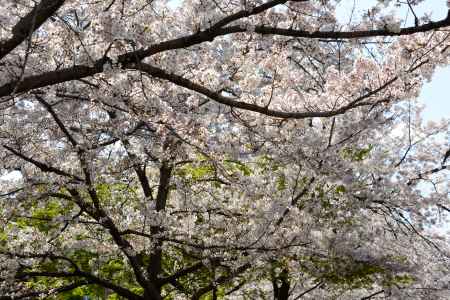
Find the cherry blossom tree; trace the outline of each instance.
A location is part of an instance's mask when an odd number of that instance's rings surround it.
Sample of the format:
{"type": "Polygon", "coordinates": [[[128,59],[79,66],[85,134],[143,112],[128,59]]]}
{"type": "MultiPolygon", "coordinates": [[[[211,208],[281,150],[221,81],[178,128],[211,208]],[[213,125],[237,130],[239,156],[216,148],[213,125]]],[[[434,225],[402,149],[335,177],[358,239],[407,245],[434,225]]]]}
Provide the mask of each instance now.
{"type": "Polygon", "coordinates": [[[0,299],[80,299],[84,294],[109,299],[427,299],[450,299],[448,237],[442,233],[449,207],[449,121],[422,122],[421,107],[417,98],[423,83],[430,79],[436,67],[450,64],[450,17],[434,21],[415,12],[415,6],[437,0],[379,0],[362,15],[353,14],[344,24],[336,19],[337,0],[133,0],[1,0],[0,11],[0,187],[0,299]],[[412,23],[390,12],[393,6],[407,8],[412,23]]]}

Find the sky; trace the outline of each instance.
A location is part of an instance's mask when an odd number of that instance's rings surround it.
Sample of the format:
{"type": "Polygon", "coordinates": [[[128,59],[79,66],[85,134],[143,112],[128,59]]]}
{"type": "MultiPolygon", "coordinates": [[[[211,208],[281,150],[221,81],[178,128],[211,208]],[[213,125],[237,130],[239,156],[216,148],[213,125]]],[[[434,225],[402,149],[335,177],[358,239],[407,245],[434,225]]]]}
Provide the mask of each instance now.
{"type": "MultiPolygon", "coordinates": [[[[438,121],[442,118],[450,118],[450,92],[447,92],[447,89],[450,84],[450,66],[445,68],[438,68],[435,73],[430,82],[425,83],[421,92],[419,99],[425,106],[423,113],[423,117],[425,121],[438,121]]],[[[371,7],[380,1],[374,0],[341,0],[337,10],[338,18],[344,22],[348,20],[349,15],[353,10],[355,15],[359,15],[363,12],[367,11],[367,8],[371,7]]],[[[426,14],[434,21],[446,18],[448,9],[447,6],[447,0],[427,0],[415,9],[415,13],[420,17],[426,14]]],[[[412,25],[413,19],[406,6],[402,5],[403,9],[397,9],[396,14],[403,16],[408,16],[406,25],[412,25]]],[[[169,4],[175,7],[180,4],[180,0],[170,0],[169,4]]]]}
{"type": "Polygon", "coordinates": [[[449,89],[450,81],[450,67],[445,68],[441,68],[436,71],[431,81],[425,84],[422,90],[420,95],[420,99],[425,105],[425,109],[423,113],[424,120],[434,120],[436,121],[442,118],[450,118],[450,93],[449,89]]]}
{"type": "MultiPolygon", "coordinates": [[[[438,121],[443,118],[450,118],[450,93],[449,89],[450,83],[450,66],[437,68],[431,80],[423,85],[419,98],[420,102],[424,104],[425,108],[422,114],[424,121],[438,121]]],[[[447,15],[448,11],[447,4],[447,0],[425,0],[426,5],[422,4],[415,9],[415,13],[420,17],[426,14],[434,21],[444,19],[447,15]]],[[[363,11],[378,1],[374,0],[343,0],[337,16],[348,20],[348,15],[352,10],[355,4],[355,14],[359,9],[359,12],[363,11]]],[[[450,224],[448,221],[443,224],[437,224],[430,228],[439,234],[450,234],[450,224]]],[[[425,196],[433,187],[424,183],[419,186],[425,196]]],[[[413,17],[410,13],[406,19],[406,26],[412,26],[414,21],[413,17]]],[[[405,10],[395,12],[401,16],[407,16],[407,6],[405,10]]]]}
{"type": "MultiPolygon", "coordinates": [[[[449,91],[450,79],[450,66],[438,69],[433,76],[431,81],[425,84],[420,95],[420,99],[425,103],[426,107],[424,113],[424,118],[426,119],[437,120],[441,118],[450,118],[450,95],[449,91]]],[[[433,0],[428,2],[433,3],[427,7],[422,5],[421,7],[421,11],[432,11],[432,19],[441,19],[445,18],[448,12],[446,4],[447,0],[433,0]]]]}
{"type": "MultiPolygon", "coordinates": [[[[449,89],[450,83],[450,67],[438,68],[435,73],[430,82],[425,83],[420,95],[419,99],[425,106],[423,113],[423,117],[426,121],[430,120],[437,121],[443,118],[450,118],[450,93],[449,89]]],[[[415,11],[419,17],[429,13],[431,20],[439,20],[445,18],[448,10],[447,5],[447,0],[428,0],[423,4],[419,5],[415,11]]],[[[342,1],[338,8],[338,18],[343,21],[347,20],[355,4],[355,15],[362,12],[366,11],[368,7],[372,6],[379,1],[373,0],[342,0],[342,1]]],[[[407,15],[407,9],[403,9],[395,12],[403,16],[407,15]]],[[[407,24],[411,25],[413,21],[411,14],[409,16],[407,24]]]]}

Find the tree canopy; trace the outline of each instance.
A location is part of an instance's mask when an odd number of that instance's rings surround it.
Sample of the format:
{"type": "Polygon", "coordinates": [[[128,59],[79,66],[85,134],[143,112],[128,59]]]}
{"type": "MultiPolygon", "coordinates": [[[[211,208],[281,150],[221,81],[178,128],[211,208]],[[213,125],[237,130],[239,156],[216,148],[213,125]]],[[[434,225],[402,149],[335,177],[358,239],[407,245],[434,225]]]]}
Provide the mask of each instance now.
{"type": "Polygon", "coordinates": [[[436,68],[450,64],[450,15],[439,21],[416,13],[416,7],[437,0],[367,1],[367,11],[353,11],[345,21],[336,14],[341,0],[95,0],[0,0],[0,299],[81,299],[85,295],[106,299],[150,300],[175,299],[450,299],[450,253],[445,229],[449,207],[450,120],[423,122],[418,96],[424,82],[429,81],[436,68]],[[408,16],[396,14],[394,8],[404,8],[408,16]]]}

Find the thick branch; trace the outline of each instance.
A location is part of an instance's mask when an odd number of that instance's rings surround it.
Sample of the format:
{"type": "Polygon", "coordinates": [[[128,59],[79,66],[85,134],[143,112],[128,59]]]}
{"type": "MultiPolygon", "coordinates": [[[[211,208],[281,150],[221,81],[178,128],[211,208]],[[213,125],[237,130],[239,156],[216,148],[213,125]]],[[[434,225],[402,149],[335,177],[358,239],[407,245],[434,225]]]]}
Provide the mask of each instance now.
{"type": "Polygon", "coordinates": [[[102,72],[102,65],[98,64],[97,67],[93,67],[85,66],[81,65],[59,70],[46,72],[42,73],[42,74],[25,77],[20,81],[20,85],[17,81],[10,82],[0,87],[0,97],[5,96],[11,95],[13,91],[17,93],[29,91],[36,88],[44,87],[61,83],[83,78],[94,75],[98,73],[102,72]]]}
{"type": "Polygon", "coordinates": [[[142,188],[145,197],[153,200],[152,189],[149,182],[147,175],[146,176],[145,166],[141,166],[135,163],[138,159],[136,155],[132,152],[130,143],[128,139],[124,138],[121,139],[121,140],[125,148],[130,159],[133,163],[133,169],[134,169],[142,188]]]}
{"type": "MultiPolygon", "coordinates": [[[[80,207],[100,223],[103,227],[107,229],[114,241],[116,245],[120,248],[127,258],[132,268],[138,282],[152,297],[152,299],[158,300],[162,299],[155,286],[147,280],[144,274],[144,269],[141,267],[142,263],[135,253],[133,248],[129,241],[124,239],[113,221],[102,208],[97,204],[95,208],[84,201],[80,194],[75,189],[68,189],[72,196],[80,207]]],[[[96,195],[89,191],[93,202],[99,203],[99,200],[96,195]]]]}
{"type": "MultiPolygon", "coordinates": [[[[375,37],[390,36],[398,36],[409,35],[417,33],[430,31],[450,26],[450,13],[445,19],[435,22],[431,22],[423,25],[403,28],[396,32],[389,31],[388,29],[383,29],[359,31],[319,31],[311,32],[303,30],[286,29],[267,26],[256,26],[254,31],[259,34],[278,35],[290,37],[306,38],[311,39],[325,39],[329,40],[344,39],[359,39],[375,37]]],[[[205,42],[214,40],[214,38],[235,33],[242,33],[247,31],[246,27],[236,25],[223,28],[221,27],[214,30],[208,29],[194,34],[153,45],[146,49],[136,51],[133,58],[126,54],[121,56],[120,62],[129,62],[136,61],[136,58],[140,60],[144,58],[163,51],[184,48],[205,42]],[[126,60],[127,57],[132,60],[126,60]]]]}
{"type": "MultiPolygon", "coordinates": [[[[394,32],[385,28],[381,29],[354,31],[315,31],[311,32],[303,30],[286,29],[267,26],[255,26],[255,33],[293,37],[317,39],[328,39],[332,40],[349,39],[359,39],[377,37],[400,36],[409,35],[417,33],[426,32],[450,26],[450,12],[446,18],[436,22],[431,22],[418,26],[406,27],[394,32]]],[[[243,32],[247,31],[239,26],[230,26],[223,29],[231,33],[243,32]]]]}
{"type": "MultiPolygon", "coordinates": [[[[254,29],[256,33],[315,39],[357,39],[384,36],[396,36],[407,35],[439,29],[445,27],[450,26],[450,15],[446,18],[437,22],[431,22],[425,25],[404,28],[397,32],[392,32],[386,29],[363,31],[320,31],[312,32],[290,29],[285,29],[266,26],[258,26],[254,29]]],[[[33,89],[92,76],[103,71],[104,58],[96,61],[94,67],[80,65],[60,70],[52,71],[23,78],[17,87],[18,81],[9,82],[0,87],[0,97],[7,96],[14,92],[26,92],[33,89]]],[[[136,63],[145,58],[164,51],[186,48],[195,45],[214,40],[216,37],[236,33],[242,33],[247,31],[247,29],[239,26],[232,26],[224,28],[221,27],[214,30],[210,29],[186,36],[152,45],[148,48],[125,53],[118,58],[118,62],[127,68],[129,63],[136,63]]]]}
{"type": "Polygon", "coordinates": [[[42,0],[38,5],[34,7],[32,11],[31,11],[20,20],[12,29],[12,33],[13,35],[10,39],[0,43],[0,60],[4,57],[25,40],[29,34],[37,29],[50,17],[64,4],[65,0],[42,0]]]}
{"type": "MultiPolygon", "coordinates": [[[[160,169],[160,174],[158,190],[156,200],[156,210],[161,211],[165,209],[168,195],[169,193],[170,176],[171,178],[172,167],[165,162],[164,161],[160,169]]],[[[158,276],[161,272],[162,268],[162,249],[161,251],[162,240],[158,240],[152,253],[150,257],[150,263],[148,267],[148,271],[153,282],[158,282],[158,276]]],[[[159,226],[151,226],[151,232],[152,236],[156,236],[162,232],[162,228],[159,226]]]]}
{"type": "Polygon", "coordinates": [[[162,69],[145,63],[140,63],[139,65],[133,66],[145,72],[153,77],[163,79],[171,82],[177,85],[201,94],[219,103],[226,105],[230,107],[242,109],[259,113],[269,116],[280,118],[303,119],[317,117],[321,118],[326,117],[330,117],[343,114],[350,110],[360,106],[373,105],[374,103],[361,102],[363,100],[375,95],[397,80],[397,77],[395,77],[376,89],[369,92],[362,96],[357,98],[348,104],[334,110],[322,111],[290,112],[275,110],[249,103],[237,101],[232,98],[224,96],[221,93],[213,91],[203,86],[193,82],[179,75],[168,73],[162,69]]]}
{"type": "MultiPolygon", "coordinates": [[[[211,26],[209,30],[212,31],[219,28],[231,23],[240,19],[259,14],[276,6],[288,2],[288,0],[272,0],[274,1],[269,1],[265,3],[250,10],[242,10],[234,14],[228,16],[219,21],[212,26],[211,26]]],[[[309,0],[299,0],[295,1],[295,0],[292,2],[305,2],[309,0]]]]}
{"type": "Polygon", "coordinates": [[[412,184],[416,181],[427,178],[425,176],[431,175],[442,171],[450,168],[450,165],[443,165],[439,167],[437,167],[435,168],[418,174],[418,176],[409,180],[408,179],[407,185],[411,185],[412,184]]]}
{"type": "Polygon", "coordinates": [[[142,298],[138,295],[124,288],[111,283],[107,281],[97,277],[89,273],[80,271],[73,272],[25,272],[18,274],[17,279],[25,279],[36,277],[43,277],[64,278],[79,277],[87,279],[88,283],[93,284],[97,284],[112,290],[119,295],[131,300],[141,300],[142,298]]]}

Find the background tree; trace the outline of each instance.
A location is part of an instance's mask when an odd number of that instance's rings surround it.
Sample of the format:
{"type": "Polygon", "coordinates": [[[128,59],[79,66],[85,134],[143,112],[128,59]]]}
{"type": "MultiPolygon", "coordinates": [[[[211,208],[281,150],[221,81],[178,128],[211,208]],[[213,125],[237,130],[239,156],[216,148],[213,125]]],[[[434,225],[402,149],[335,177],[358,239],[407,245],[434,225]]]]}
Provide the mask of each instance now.
{"type": "Polygon", "coordinates": [[[449,264],[446,237],[438,236],[435,229],[448,210],[448,122],[422,124],[417,97],[423,82],[430,79],[435,67],[449,64],[449,17],[434,22],[413,12],[419,1],[382,1],[343,25],[336,20],[336,7],[340,1],[182,0],[89,1],[79,0],[61,1],[1,0],[0,13],[0,128],[2,187],[0,206],[0,299],[80,299],[84,294],[112,299],[377,299],[449,299],[449,264]],[[413,26],[404,25],[399,17],[388,13],[391,5],[406,6],[415,17],[413,26]]]}

